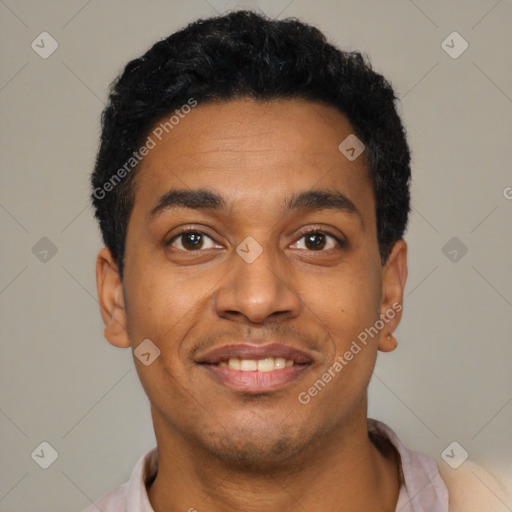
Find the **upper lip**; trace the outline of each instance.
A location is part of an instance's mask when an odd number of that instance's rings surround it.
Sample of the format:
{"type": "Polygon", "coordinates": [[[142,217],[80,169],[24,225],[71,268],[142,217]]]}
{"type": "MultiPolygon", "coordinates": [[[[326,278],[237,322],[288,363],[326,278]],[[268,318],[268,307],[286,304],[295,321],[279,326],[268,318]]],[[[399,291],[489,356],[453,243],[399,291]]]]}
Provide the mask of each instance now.
{"type": "Polygon", "coordinates": [[[236,357],[241,359],[258,360],[270,357],[281,357],[299,363],[313,363],[313,358],[303,351],[294,347],[276,343],[255,344],[243,343],[225,345],[212,350],[201,356],[195,360],[199,363],[208,363],[213,364],[228,360],[236,357]]]}

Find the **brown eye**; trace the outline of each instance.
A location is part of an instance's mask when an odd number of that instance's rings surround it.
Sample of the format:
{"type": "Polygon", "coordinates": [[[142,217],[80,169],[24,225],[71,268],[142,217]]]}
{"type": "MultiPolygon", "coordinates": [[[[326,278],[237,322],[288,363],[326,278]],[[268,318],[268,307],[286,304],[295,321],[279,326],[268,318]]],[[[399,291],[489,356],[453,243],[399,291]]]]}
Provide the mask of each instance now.
{"type": "Polygon", "coordinates": [[[216,245],[210,237],[204,233],[197,231],[187,230],[189,231],[184,231],[174,236],[166,245],[175,247],[180,250],[191,251],[196,251],[201,249],[210,248],[214,247],[216,245]],[[211,247],[203,247],[208,240],[212,242],[211,247]]]}
{"type": "Polygon", "coordinates": [[[323,231],[314,230],[306,233],[301,236],[296,244],[298,244],[300,240],[304,240],[304,247],[298,247],[299,249],[304,248],[308,250],[320,252],[324,250],[335,248],[337,246],[343,246],[343,243],[335,236],[323,231]]]}
{"type": "Polygon", "coordinates": [[[313,233],[305,236],[305,244],[308,249],[312,250],[323,249],[326,244],[326,235],[319,233],[313,233]]]}

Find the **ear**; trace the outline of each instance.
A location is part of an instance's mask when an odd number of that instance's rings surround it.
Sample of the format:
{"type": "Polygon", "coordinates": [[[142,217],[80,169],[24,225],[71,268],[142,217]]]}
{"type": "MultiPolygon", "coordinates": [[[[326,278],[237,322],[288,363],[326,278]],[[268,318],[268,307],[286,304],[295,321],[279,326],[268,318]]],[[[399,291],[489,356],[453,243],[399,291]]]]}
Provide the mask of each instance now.
{"type": "Polygon", "coordinates": [[[113,345],[120,348],[126,348],[130,346],[130,342],[126,328],[126,313],[123,292],[123,287],[117,266],[109,249],[105,247],[98,253],[96,265],[96,275],[97,291],[102,318],[105,326],[104,331],[105,338],[113,345]]]}
{"type": "Polygon", "coordinates": [[[388,352],[394,350],[397,345],[396,339],[394,338],[393,333],[398,326],[402,316],[404,290],[407,278],[407,244],[402,238],[395,243],[384,267],[382,271],[382,297],[380,317],[384,321],[384,326],[381,331],[378,349],[384,352],[388,352]]]}

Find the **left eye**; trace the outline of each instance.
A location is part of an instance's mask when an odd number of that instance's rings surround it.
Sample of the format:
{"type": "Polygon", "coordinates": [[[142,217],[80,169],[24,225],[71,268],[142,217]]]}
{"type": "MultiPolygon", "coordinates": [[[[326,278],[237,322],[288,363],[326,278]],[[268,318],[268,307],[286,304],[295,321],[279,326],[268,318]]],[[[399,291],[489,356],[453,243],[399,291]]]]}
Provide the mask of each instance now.
{"type": "Polygon", "coordinates": [[[305,239],[305,249],[310,250],[316,251],[320,251],[326,249],[330,249],[336,246],[336,245],[340,245],[340,241],[334,236],[324,232],[320,231],[312,231],[302,235],[299,239],[297,245],[301,240],[305,239]],[[331,239],[331,246],[329,246],[327,239],[331,239]]]}

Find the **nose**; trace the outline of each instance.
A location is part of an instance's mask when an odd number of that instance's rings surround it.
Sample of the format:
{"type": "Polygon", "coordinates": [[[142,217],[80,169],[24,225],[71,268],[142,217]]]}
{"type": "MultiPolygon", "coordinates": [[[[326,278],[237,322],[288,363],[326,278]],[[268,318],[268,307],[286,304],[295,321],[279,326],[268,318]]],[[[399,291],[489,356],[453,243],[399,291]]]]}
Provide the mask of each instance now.
{"type": "Polygon", "coordinates": [[[294,289],[293,276],[293,269],[288,267],[278,254],[267,248],[253,261],[249,263],[237,253],[233,252],[232,261],[232,269],[221,282],[220,286],[215,295],[215,308],[219,317],[237,321],[243,321],[258,324],[264,323],[269,317],[285,319],[295,318],[299,316],[303,306],[298,292],[294,289]]]}

